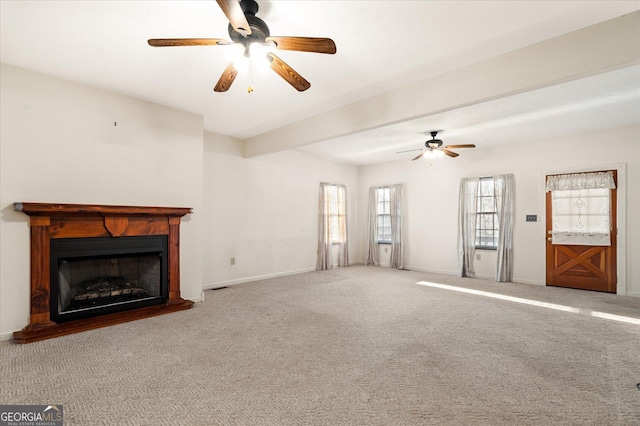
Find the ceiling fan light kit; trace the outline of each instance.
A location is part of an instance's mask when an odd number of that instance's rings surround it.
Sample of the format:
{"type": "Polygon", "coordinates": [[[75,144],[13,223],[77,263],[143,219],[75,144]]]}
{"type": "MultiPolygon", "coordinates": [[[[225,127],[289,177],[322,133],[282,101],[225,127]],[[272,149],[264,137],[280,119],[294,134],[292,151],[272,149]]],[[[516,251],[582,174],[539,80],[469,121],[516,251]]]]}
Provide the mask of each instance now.
{"type": "Polygon", "coordinates": [[[221,39],[197,38],[163,39],[149,39],[148,44],[153,47],[196,46],[216,46],[233,45],[228,48],[235,56],[226,68],[214,88],[214,92],[224,92],[228,90],[239,72],[246,70],[250,73],[249,94],[253,91],[252,73],[253,67],[268,66],[298,91],[305,91],[310,87],[310,83],[291,67],[274,54],[273,50],[288,50],[317,53],[336,54],[336,47],[334,41],[328,38],[277,36],[272,37],[266,23],[261,19],[255,16],[260,8],[255,0],[215,0],[229,21],[228,34],[232,41],[221,39]],[[237,45],[242,49],[234,49],[237,45]]]}
{"type": "Polygon", "coordinates": [[[431,148],[424,154],[423,158],[427,159],[431,159],[440,158],[444,156],[445,155],[443,151],[437,149],[433,149],[431,148]]]}

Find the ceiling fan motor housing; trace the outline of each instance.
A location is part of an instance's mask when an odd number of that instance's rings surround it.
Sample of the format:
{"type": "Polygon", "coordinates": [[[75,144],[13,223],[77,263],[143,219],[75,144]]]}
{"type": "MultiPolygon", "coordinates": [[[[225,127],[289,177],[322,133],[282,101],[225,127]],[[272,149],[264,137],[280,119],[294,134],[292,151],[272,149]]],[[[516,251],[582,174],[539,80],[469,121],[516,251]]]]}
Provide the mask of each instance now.
{"type": "Polygon", "coordinates": [[[255,16],[259,9],[258,4],[253,0],[242,0],[240,5],[251,30],[251,34],[246,36],[243,35],[234,29],[230,23],[228,29],[229,36],[234,42],[242,44],[247,48],[252,43],[264,43],[266,38],[270,36],[270,32],[266,23],[261,19],[255,16]]]}
{"type": "Polygon", "coordinates": [[[240,3],[241,8],[244,14],[247,15],[247,14],[254,15],[258,12],[259,8],[258,3],[254,0],[242,0],[240,3]]]}
{"type": "Polygon", "coordinates": [[[438,148],[442,146],[443,145],[443,141],[435,138],[438,133],[438,131],[431,131],[430,133],[432,137],[432,140],[429,140],[425,142],[425,147],[428,148],[438,148]]]}

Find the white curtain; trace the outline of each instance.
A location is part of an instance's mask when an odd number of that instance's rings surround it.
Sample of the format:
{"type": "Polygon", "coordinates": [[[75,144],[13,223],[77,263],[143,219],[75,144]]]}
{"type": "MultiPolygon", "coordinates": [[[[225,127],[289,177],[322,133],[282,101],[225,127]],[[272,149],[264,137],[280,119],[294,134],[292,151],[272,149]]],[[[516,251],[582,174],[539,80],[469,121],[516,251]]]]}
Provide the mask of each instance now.
{"type": "Polygon", "coordinates": [[[339,266],[348,266],[348,260],[347,227],[346,220],[346,187],[343,185],[338,185],[326,183],[320,183],[318,227],[318,245],[316,270],[325,270],[333,268],[333,245],[337,244],[339,248],[339,266]]]}
{"type": "Polygon", "coordinates": [[[346,199],[346,187],[343,185],[337,185],[338,211],[338,236],[339,254],[338,261],[340,267],[348,266],[348,253],[347,234],[346,199]]]}
{"type": "Polygon", "coordinates": [[[473,265],[473,261],[475,254],[476,223],[477,217],[477,198],[479,182],[479,178],[463,178],[460,183],[458,221],[458,243],[459,277],[474,277],[475,273],[473,265]]]}
{"type": "Polygon", "coordinates": [[[402,220],[403,188],[403,184],[395,184],[390,186],[390,202],[391,224],[391,248],[390,267],[400,269],[404,269],[404,261],[402,237],[402,220]]]}
{"type": "Polygon", "coordinates": [[[378,194],[377,187],[370,187],[369,190],[368,211],[367,230],[367,239],[368,251],[367,258],[364,265],[370,265],[379,266],[378,231],[378,194]]]}
{"type": "Polygon", "coordinates": [[[551,192],[552,202],[552,244],[606,246],[611,245],[610,226],[611,189],[616,187],[612,171],[606,172],[585,173],[547,176],[546,192],[551,192]]]}
{"type": "Polygon", "coordinates": [[[331,184],[321,183],[320,185],[319,206],[318,229],[318,245],[316,270],[323,270],[332,269],[333,263],[331,233],[330,219],[331,201],[331,184]]]}
{"type": "Polygon", "coordinates": [[[495,281],[502,282],[511,282],[513,274],[513,236],[514,214],[515,192],[515,179],[513,174],[508,174],[504,175],[499,175],[494,177],[494,192],[496,201],[498,225],[497,262],[495,281]]]}

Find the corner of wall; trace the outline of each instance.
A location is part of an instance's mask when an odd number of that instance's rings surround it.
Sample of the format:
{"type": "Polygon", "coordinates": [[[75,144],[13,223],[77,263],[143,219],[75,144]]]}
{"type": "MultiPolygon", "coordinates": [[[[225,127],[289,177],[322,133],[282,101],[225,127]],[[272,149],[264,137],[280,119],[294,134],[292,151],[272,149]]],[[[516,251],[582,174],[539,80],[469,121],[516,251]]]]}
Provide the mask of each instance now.
{"type": "Polygon", "coordinates": [[[245,157],[246,149],[246,141],[226,135],[222,135],[208,131],[204,131],[203,140],[204,138],[204,151],[239,157],[245,157]]]}

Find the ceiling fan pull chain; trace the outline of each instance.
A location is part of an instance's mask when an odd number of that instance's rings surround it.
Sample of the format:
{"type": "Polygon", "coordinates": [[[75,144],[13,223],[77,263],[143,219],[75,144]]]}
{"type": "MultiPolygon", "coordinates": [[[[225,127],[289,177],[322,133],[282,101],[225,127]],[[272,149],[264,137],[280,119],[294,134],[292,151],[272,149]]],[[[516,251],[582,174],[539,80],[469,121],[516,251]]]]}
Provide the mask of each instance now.
{"type": "Polygon", "coordinates": [[[249,93],[253,92],[254,91],[253,84],[253,68],[254,62],[252,58],[250,56],[249,71],[249,85],[247,91],[249,93]]]}

